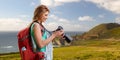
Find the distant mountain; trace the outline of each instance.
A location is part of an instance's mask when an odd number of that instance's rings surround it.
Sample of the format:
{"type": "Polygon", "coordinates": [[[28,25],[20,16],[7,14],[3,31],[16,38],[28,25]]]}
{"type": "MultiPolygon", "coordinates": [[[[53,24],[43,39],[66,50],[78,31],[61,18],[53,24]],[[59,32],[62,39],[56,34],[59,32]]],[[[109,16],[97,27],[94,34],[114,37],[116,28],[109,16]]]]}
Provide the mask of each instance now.
{"type": "Polygon", "coordinates": [[[104,38],[120,38],[120,24],[116,23],[103,23],[105,24],[101,24],[96,26],[87,32],[82,35],[82,38],[85,39],[92,39],[101,38],[99,39],[104,38]]]}

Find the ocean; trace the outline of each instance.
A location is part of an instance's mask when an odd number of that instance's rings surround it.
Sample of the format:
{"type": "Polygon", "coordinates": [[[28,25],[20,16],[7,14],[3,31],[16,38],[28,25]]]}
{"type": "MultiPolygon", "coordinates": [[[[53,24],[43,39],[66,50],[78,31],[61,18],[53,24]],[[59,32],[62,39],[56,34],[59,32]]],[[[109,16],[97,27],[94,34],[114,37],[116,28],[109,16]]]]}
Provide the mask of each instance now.
{"type": "MultiPolygon", "coordinates": [[[[0,32],[0,53],[5,53],[16,52],[20,51],[18,50],[18,46],[17,33],[19,32],[0,32]]],[[[83,32],[64,32],[67,34],[71,36],[75,35],[78,34],[76,35],[81,34],[85,32],[83,32]]]]}

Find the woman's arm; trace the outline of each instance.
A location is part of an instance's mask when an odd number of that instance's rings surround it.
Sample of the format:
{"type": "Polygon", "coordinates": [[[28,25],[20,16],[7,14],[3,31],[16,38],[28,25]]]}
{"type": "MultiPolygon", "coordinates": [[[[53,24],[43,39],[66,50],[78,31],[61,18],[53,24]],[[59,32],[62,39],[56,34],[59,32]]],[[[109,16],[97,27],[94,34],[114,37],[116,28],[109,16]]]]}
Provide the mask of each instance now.
{"type": "Polygon", "coordinates": [[[45,46],[49,43],[57,36],[59,36],[63,34],[63,32],[59,31],[57,31],[53,33],[52,34],[50,37],[45,40],[42,40],[42,35],[40,25],[37,23],[36,22],[33,29],[34,33],[36,42],[39,48],[41,48],[45,46]]]}

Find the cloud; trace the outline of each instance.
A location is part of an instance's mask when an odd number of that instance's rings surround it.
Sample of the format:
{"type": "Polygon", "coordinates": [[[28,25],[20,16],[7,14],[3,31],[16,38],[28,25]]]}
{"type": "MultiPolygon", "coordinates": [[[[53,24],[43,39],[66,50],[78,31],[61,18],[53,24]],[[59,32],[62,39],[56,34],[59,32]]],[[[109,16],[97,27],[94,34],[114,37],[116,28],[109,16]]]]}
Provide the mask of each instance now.
{"type": "Polygon", "coordinates": [[[81,17],[81,16],[77,19],[80,21],[92,21],[95,20],[91,17],[89,16],[85,16],[81,17]]]}
{"type": "Polygon", "coordinates": [[[0,31],[18,31],[26,27],[29,23],[28,21],[25,21],[18,18],[0,18],[0,24],[1,22],[0,27],[0,31]]]}
{"type": "Polygon", "coordinates": [[[48,16],[51,18],[55,20],[56,20],[60,19],[56,16],[52,14],[53,15],[48,16]]]}
{"type": "Polygon", "coordinates": [[[40,3],[44,5],[51,6],[54,4],[54,0],[40,0],[40,3]]]}
{"type": "Polygon", "coordinates": [[[113,12],[117,14],[120,14],[120,0],[86,0],[84,1],[91,2],[97,4],[98,7],[106,8],[105,9],[113,12]]]}
{"type": "Polygon", "coordinates": [[[35,6],[35,2],[31,2],[30,6],[31,4],[31,6],[35,6]]]}
{"type": "Polygon", "coordinates": [[[21,18],[27,18],[31,16],[28,15],[20,15],[21,18]]]}
{"type": "Polygon", "coordinates": [[[104,18],[104,15],[102,14],[97,16],[100,18],[104,18]]]}
{"type": "Polygon", "coordinates": [[[47,28],[45,29],[47,29],[51,31],[53,31],[58,28],[56,27],[60,24],[57,24],[57,22],[50,22],[46,24],[43,25],[47,28]]]}
{"type": "Polygon", "coordinates": [[[47,29],[52,31],[56,29],[57,29],[58,26],[62,26],[63,27],[65,31],[83,31],[84,28],[84,31],[88,29],[84,27],[86,26],[84,26],[80,24],[78,24],[74,21],[69,20],[64,18],[61,18],[55,15],[50,15],[50,20],[53,20],[51,21],[46,24],[45,25],[46,28],[49,28],[47,29]]]}
{"type": "Polygon", "coordinates": [[[59,19],[60,22],[65,23],[71,23],[66,19],[60,18],[62,19],[59,19]]]}
{"type": "Polygon", "coordinates": [[[67,3],[78,2],[82,1],[80,0],[55,0],[55,6],[59,6],[64,4],[67,3]]]}
{"type": "Polygon", "coordinates": [[[65,32],[66,31],[83,31],[83,28],[85,32],[87,29],[85,28],[86,27],[79,24],[77,24],[71,23],[67,24],[56,22],[50,22],[46,24],[45,25],[45,26],[48,30],[53,31],[57,29],[59,27],[57,26],[62,26],[65,32]]]}
{"type": "Polygon", "coordinates": [[[116,23],[120,23],[120,17],[117,17],[115,20],[116,23]]]}
{"type": "Polygon", "coordinates": [[[79,2],[82,0],[40,0],[40,3],[44,5],[55,7],[56,6],[60,6],[66,3],[79,2]]]}
{"type": "MultiPolygon", "coordinates": [[[[73,23],[75,22],[70,22],[70,21],[64,18],[60,18],[54,15],[52,16],[54,16],[59,20],[55,20],[53,17],[53,21],[49,22],[46,24],[44,24],[47,29],[51,31],[55,30],[55,28],[56,30],[58,26],[62,26],[63,27],[65,31],[82,31],[84,27],[84,31],[85,30],[84,26],[79,24],[73,23]]],[[[1,22],[0,27],[0,31],[18,31],[26,27],[27,26],[29,25],[27,24],[31,23],[29,21],[25,21],[18,18],[0,18],[0,24],[1,22]]]]}
{"type": "Polygon", "coordinates": [[[50,19],[51,18],[59,22],[64,23],[70,23],[70,21],[66,19],[62,18],[60,18],[54,15],[50,15],[50,19]]]}

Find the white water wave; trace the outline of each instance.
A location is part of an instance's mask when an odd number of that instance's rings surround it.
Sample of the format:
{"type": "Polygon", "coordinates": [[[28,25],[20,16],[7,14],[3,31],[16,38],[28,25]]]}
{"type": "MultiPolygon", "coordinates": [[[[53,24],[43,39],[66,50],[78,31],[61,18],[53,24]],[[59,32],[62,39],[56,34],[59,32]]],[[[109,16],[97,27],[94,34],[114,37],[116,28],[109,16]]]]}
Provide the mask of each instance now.
{"type": "Polygon", "coordinates": [[[13,48],[13,46],[3,46],[0,48],[13,48]]]}

